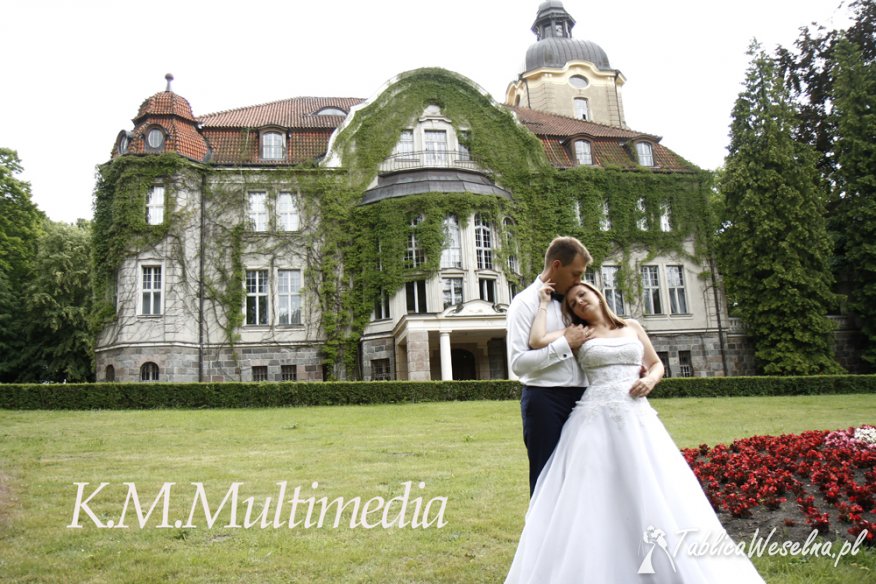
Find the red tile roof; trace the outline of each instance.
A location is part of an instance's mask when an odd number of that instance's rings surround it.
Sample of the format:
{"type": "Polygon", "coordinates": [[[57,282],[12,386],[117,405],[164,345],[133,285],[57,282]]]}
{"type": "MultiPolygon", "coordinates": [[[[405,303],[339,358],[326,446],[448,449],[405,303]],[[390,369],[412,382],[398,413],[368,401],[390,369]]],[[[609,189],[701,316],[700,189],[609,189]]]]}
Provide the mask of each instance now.
{"type": "Polygon", "coordinates": [[[336,108],[349,112],[352,107],[364,101],[360,98],[304,97],[297,97],[264,104],[246,107],[200,116],[199,121],[208,127],[243,128],[257,128],[269,126],[278,126],[286,128],[336,128],[343,120],[345,116],[325,115],[317,115],[318,111],[327,107],[336,108]]]}
{"type": "Polygon", "coordinates": [[[156,94],[146,99],[141,105],[137,115],[133,120],[136,125],[144,116],[159,115],[166,115],[177,116],[189,121],[196,122],[189,102],[184,98],[170,91],[165,91],[156,94]]]}

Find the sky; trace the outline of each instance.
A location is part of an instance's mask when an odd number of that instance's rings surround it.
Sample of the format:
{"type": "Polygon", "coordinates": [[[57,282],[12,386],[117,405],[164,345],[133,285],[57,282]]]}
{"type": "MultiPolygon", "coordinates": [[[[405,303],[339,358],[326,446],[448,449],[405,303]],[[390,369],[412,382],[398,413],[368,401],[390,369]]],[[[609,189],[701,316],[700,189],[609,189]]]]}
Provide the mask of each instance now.
{"type": "MultiPolygon", "coordinates": [[[[165,73],[174,74],[173,91],[189,100],[195,116],[299,96],[372,97],[387,80],[402,72],[422,67],[442,67],[467,76],[502,103],[507,85],[522,72],[526,49],[536,40],[531,30],[541,0],[327,0],[169,1],[133,2],[129,0],[30,0],[5,3],[0,24],[0,50],[5,57],[0,95],[0,146],[17,150],[25,171],[18,177],[30,182],[34,201],[52,220],[69,222],[91,217],[95,167],[109,160],[118,131],[130,129],[142,100],[165,89],[165,73]]],[[[663,137],[662,144],[706,170],[721,166],[725,157],[731,111],[742,84],[749,59],[745,52],[754,37],[770,52],[778,45],[791,47],[802,27],[816,22],[830,29],[848,27],[848,10],[837,0],[738,0],[718,3],[711,0],[632,0],[595,3],[584,0],[565,0],[563,5],[576,21],[572,37],[597,42],[627,79],[622,91],[627,124],[633,129],[663,137]]]]}

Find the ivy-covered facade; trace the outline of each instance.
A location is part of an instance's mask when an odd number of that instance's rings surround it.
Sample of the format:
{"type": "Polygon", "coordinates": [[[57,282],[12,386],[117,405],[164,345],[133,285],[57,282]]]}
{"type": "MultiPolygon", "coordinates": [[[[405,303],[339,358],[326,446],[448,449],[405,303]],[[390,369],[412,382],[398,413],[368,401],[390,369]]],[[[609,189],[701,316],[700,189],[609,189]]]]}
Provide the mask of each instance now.
{"type": "Polygon", "coordinates": [[[101,330],[96,349],[97,379],[187,381],[365,379],[506,379],[505,311],[514,294],[532,282],[542,268],[544,250],[555,235],[576,235],[596,260],[587,277],[603,289],[616,312],[643,322],[671,375],[720,375],[750,372],[730,330],[709,251],[711,176],[660,144],[660,137],[627,128],[618,89],[624,80],[597,45],[571,38],[574,22],[559,2],[544,2],[532,27],[538,40],[527,55],[527,72],[510,85],[504,106],[471,81],[445,69],[420,69],[397,75],[370,98],[296,98],[196,117],[187,101],[168,88],[143,101],[132,130],[119,132],[111,159],[102,169],[95,197],[96,292],[101,330]],[[544,44],[565,44],[569,58],[556,64],[544,44]]]}

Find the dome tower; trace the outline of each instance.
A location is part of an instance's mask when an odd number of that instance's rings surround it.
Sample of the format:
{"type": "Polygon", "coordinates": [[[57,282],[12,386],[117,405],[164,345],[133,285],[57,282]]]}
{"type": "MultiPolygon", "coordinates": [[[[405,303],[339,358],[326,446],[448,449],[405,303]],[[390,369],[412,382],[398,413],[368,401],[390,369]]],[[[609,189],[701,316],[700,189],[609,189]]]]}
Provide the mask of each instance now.
{"type": "Polygon", "coordinates": [[[595,42],[572,38],[572,30],[576,23],[559,0],[549,0],[541,4],[531,30],[538,40],[526,51],[525,68],[516,81],[508,85],[505,102],[509,105],[528,108],[619,127],[626,127],[620,93],[625,77],[611,66],[606,52],[595,42]]]}

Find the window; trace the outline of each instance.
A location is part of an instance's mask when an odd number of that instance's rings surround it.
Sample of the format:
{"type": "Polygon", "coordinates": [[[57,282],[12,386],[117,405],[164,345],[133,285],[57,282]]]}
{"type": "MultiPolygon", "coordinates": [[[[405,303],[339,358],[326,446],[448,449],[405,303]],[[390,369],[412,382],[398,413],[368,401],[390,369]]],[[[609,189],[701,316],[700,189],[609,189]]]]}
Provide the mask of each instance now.
{"type": "Polygon", "coordinates": [[[131,138],[131,134],[127,131],[123,131],[120,135],[117,150],[118,154],[122,155],[127,153],[130,145],[131,138]]]}
{"type": "Polygon", "coordinates": [[[508,284],[509,298],[509,303],[519,292],[519,288],[517,283],[509,280],[508,284]]]}
{"type": "Polygon", "coordinates": [[[330,377],[330,369],[328,364],[324,363],[321,367],[321,371],[322,379],[323,382],[328,381],[330,377]]]}
{"type": "Polygon", "coordinates": [[[664,367],[664,378],[668,378],[672,376],[671,371],[669,359],[669,353],[664,351],[658,351],[657,355],[664,367]]]}
{"type": "Polygon", "coordinates": [[[602,215],[600,219],[600,231],[607,231],[611,230],[611,222],[609,214],[609,209],[608,202],[604,202],[603,205],[602,215]]]}
{"type": "Polygon", "coordinates": [[[641,269],[642,278],[643,300],[643,309],[645,315],[654,315],[663,313],[660,299],[659,276],[659,271],[658,266],[643,266],[641,269]]]}
{"type": "Polygon", "coordinates": [[[399,141],[396,146],[395,153],[398,158],[405,159],[409,159],[413,157],[414,147],[414,143],[413,130],[402,130],[399,141]]]}
{"type": "Polygon", "coordinates": [[[285,140],[284,135],[279,132],[272,131],[261,134],[261,158],[267,160],[283,160],[285,157],[285,140]]]}
{"type": "Polygon", "coordinates": [[[371,381],[387,381],[392,379],[390,365],[390,361],[387,357],[383,359],[375,359],[371,361],[371,368],[372,370],[371,381]]]}
{"type": "Polygon", "coordinates": [[[268,325],[268,270],[248,270],[246,273],[246,312],[245,316],[247,325],[268,325]]]}
{"type": "Polygon", "coordinates": [[[411,218],[409,225],[408,244],[405,255],[404,264],[406,268],[417,268],[425,262],[424,250],[418,246],[416,235],[417,227],[423,220],[423,216],[416,216],[411,218]]]}
{"type": "Polygon", "coordinates": [[[146,136],[146,147],[147,151],[154,151],[152,152],[162,151],[165,143],[165,132],[160,128],[154,127],[149,129],[146,136]]]}
{"type": "Polygon", "coordinates": [[[281,381],[297,381],[297,365],[281,365],[281,381]]]}
{"type": "Polygon", "coordinates": [[[594,286],[597,286],[596,281],[596,274],[593,269],[588,267],[585,271],[584,276],[584,281],[585,281],[594,286]]]}
{"type": "Polygon", "coordinates": [[[475,216],[475,246],[477,261],[477,269],[481,270],[485,269],[489,270],[493,270],[493,243],[492,230],[490,224],[484,220],[480,213],[475,216]]]}
{"type": "Polygon", "coordinates": [[[469,141],[470,135],[468,131],[460,131],[458,138],[458,161],[470,161],[471,159],[470,151],[467,145],[466,145],[469,141]]]}
{"type": "Polygon", "coordinates": [[[463,302],[463,278],[442,278],[443,290],[443,305],[444,309],[463,302]]]}
{"type": "Polygon", "coordinates": [[[637,213],[638,217],[637,222],[637,226],[639,230],[646,231],[648,228],[648,224],[647,213],[644,199],[639,199],[637,202],[637,213]]]}
{"type": "Polygon", "coordinates": [[[670,206],[667,202],[661,206],[660,228],[662,232],[667,232],[671,231],[672,227],[671,222],[671,213],[670,206]]]}
{"type": "Polygon", "coordinates": [[[619,288],[618,275],[619,271],[619,267],[615,266],[603,266],[602,270],[603,292],[609,306],[616,314],[621,315],[625,314],[625,310],[623,296],[622,292],[619,288]]]}
{"type": "Polygon", "coordinates": [[[441,268],[462,268],[461,255],[461,242],[459,226],[456,216],[450,215],[444,218],[444,232],[445,242],[441,258],[441,268]]]}
{"type": "Polygon", "coordinates": [[[636,147],[638,161],[641,166],[654,166],[652,146],[646,142],[637,142],[636,147]]]}
{"type": "Polygon", "coordinates": [[[147,195],[146,218],[147,225],[159,225],[163,223],[164,219],[164,210],[165,190],[164,186],[156,185],[151,188],[147,195]]]}
{"type": "Polygon", "coordinates": [[[113,365],[107,365],[105,369],[105,382],[115,382],[115,373],[113,365]]]}
{"type": "Polygon", "coordinates": [[[251,192],[248,196],[248,214],[250,226],[253,231],[262,232],[267,230],[267,218],[266,193],[262,192],[251,192]]]}
{"type": "Polygon", "coordinates": [[[518,250],[514,236],[514,231],[515,225],[513,219],[507,217],[503,220],[504,230],[504,244],[507,255],[507,261],[509,270],[515,274],[520,273],[518,257],[518,250]]]}
{"type": "Polygon", "coordinates": [[[666,266],[671,314],[689,314],[686,298],[684,282],[683,266],[677,265],[672,266],[666,266]]]}
{"type": "Polygon", "coordinates": [[[425,136],[426,165],[446,165],[447,145],[447,135],[446,131],[440,130],[427,130],[424,132],[425,136]]]}
{"type": "Polygon", "coordinates": [[[574,143],[576,160],[579,165],[593,165],[592,158],[591,143],[584,140],[576,140],[574,143]]]}
{"type": "Polygon", "coordinates": [[[495,286],[496,280],[488,278],[481,278],[479,281],[480,298],[485,301],[492,303],[496,303],[495,286]]]}
{"type": "Polygon", "coordinates": [[[348,114],[343,110],[336,107],[326,107],[319,110],[316,115],[321,116],[345,116],[348,114]]]}
{"type": "Polygon", "coordinates": [[[146,362],[141,366],[140,371],[140,380],[146,382],[159,381],[159,368],[156,363],[150,362],[146,362]]]}
{"type": "Polygon", "coordinates": [[[574,98],[574,116],[576,119],[587,120],[589,119],[588,106],[588,102],[586,98],[574,98]]]}
{"type": "Polygon", "coordinates": [[[580,201],[576,200],[574,203],[574,212],[576,221],[578,226],[583,226],[584,220],[583,213],[582,213],[580,201]]]}
{"type": "Polygon", "coordinates": [[[142,266],[142,294],[141,315],[160,315],[162,305],[161,301],[162,291],[162,266],[142,266]]]}
{"type": "Polygon", "coordinates": [[[287,270],[278,270],[278,304],[277,308],[279,324],[284,325],[301,324],[301,270],[287,270]]]}
{"type": "Polygon", "coordinates": [[[252,366],[252,381],[256,382],[268,381],[268,366],[252,366]]]}
{"type": "Polygon", "coordinates": [[[692,377],[694,373],[692,364],[691,353],[690,351],[679,351],[678,355],[679,357],[679,361],[680,377],[692,377]]]}
{"type": "Polygon", "coordinates": [[[390,299],[385,290],[381,290],[378,298],[376,301],[374,310],[375,320],[387,319],[391,318],[390,309],[390,299]]]}
{"type": "Polygon", "coordinates": [[[419,280],[406,283],[406,291],[407,311],[409,314],[414,313],[427,313],[426,292],[426,284],[425,280],[419,280]]]}
{"type": "Polygon", "coordinates": [[[585,88],[590,84],[587,78],[581,75],[574,75],[569,78],[569,83],[574,87],[580,89],[585,88]]]}
{"type": "Polygon", "coordinates": [[[278,228],[282,231],[299,231],[299,214],[297,197],[291,193],[285,192],[281,192],[278,196],[278,205],[277,209],[278,217],[278,228]]]}

